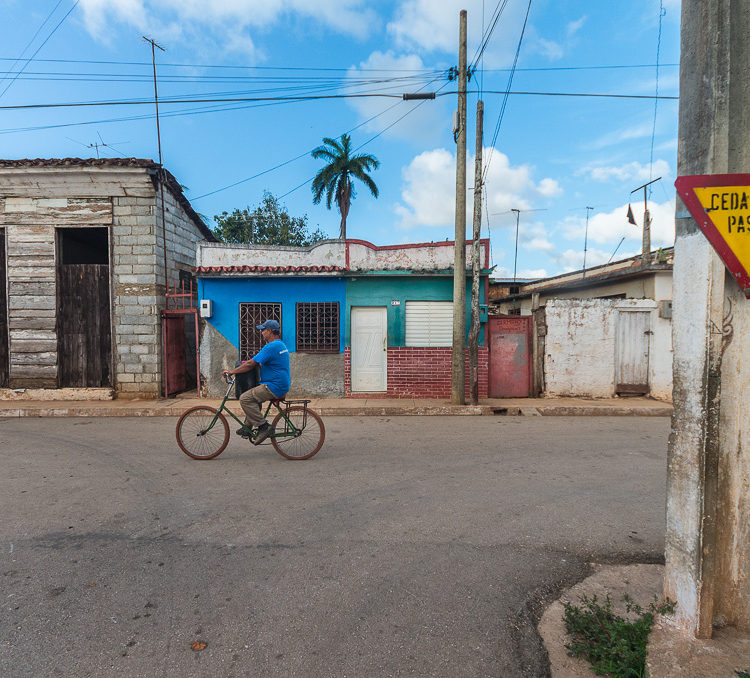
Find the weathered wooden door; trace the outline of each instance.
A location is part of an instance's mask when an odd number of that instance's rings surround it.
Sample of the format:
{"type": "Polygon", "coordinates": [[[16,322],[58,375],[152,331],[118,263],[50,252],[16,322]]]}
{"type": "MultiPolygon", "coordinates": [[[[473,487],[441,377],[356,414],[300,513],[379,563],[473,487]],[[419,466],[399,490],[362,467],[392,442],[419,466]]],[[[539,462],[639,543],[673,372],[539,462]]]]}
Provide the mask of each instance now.
{"type": "Polygon", "coordinates": [[[353,392],[385,392],[387,388],[387,311],[386,307],[352,307],[351,312],[351,388],[353,392]]]}
{"type": "Polygon", "coordinates": [[[103,387],[111,385],[111,343],[109,265],[104,264],[63,264],[58,267],[58,381],[60,387],[103,387]]]}
{"type": "Polygon", "coordinates": [[[643,395],[649,393],[648,373],[649,369],[649,353],[651,329],[651,313],[647,311],[630,311],[620,310],[618,314],[617,321],[615,381],[617,394],[643,395]]]}
{"type": "Polygon", "coordinates": [[[6,283],[6,266],[5,235],[4,230],[0,228],[0,387],[8,387],[9,374],[8,326],[6,283]]]}
{"type": "Polygon", "coordinates": [[[185,391],[187,387],[186,356],[185,325],[185,316],[181,314],[170,315],[165,311],[162,320],[164,351],[165,386],[165,395],[168,396],[185,391]]]}
{"type": "Polygon", "coordinates": [[[531,316],[504,316],[490,318],[488,322],[489,330],[489,373],[488,396],[493,398],[514,397],[529,397],[531,393],[531,364],[531,342],[532,320],[531,316]]]}

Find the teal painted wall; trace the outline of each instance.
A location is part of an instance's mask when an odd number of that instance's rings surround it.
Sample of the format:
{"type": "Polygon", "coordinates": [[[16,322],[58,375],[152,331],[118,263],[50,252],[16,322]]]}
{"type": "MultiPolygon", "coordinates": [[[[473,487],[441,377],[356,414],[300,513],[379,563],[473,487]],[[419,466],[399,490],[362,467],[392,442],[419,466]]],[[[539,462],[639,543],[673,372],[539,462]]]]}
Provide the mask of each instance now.
{"type": "MultiPolygon", "coordinates": [[[[387,320],[388,346],[401,347],[405,345],[405,301],[451,301],[453,296],[453,277],[425,277],[385,275],[378,276],[347,278],[346,285],[345,344],[351,347],[351,331],[350,322],[352,306],[385,306],[387,310],[387,320]],[[393,300],[401,301],[399,306],[390,305],[393,300]]],[[[466,297],[467,301],[466,316],[467,338],[470,325],[471,281],[467,280],[466,297]]],[[[480,304],[486,304],[484,278],[480,281],[480,304]]],[[[479,345],[484,346],[484,323],[480,328],[479,345]]]]}

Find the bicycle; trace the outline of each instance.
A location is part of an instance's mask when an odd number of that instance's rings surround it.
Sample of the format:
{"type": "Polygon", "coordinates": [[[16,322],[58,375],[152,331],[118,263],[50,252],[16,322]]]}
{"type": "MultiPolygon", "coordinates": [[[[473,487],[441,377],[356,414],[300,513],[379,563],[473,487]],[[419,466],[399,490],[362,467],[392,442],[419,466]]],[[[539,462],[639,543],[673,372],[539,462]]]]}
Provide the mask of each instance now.
{"type": "MultiPolygon", "coordinates": [[[[325,441],[325,428],[321,417],[307,406],[310,400],[287,400],[283,397],[269,401],[263,416],[267,417],[273,406],[278,411],[271,425],[274,432],[266,439],[281,456],[290,460],[303,460],[311,458],[319,451],[325,441]]],[[[226,447],[230,436],[229,426],[224,413],[229,414],[250,436],[254,431],[225,406],[236,380],[227,377],[228,389],[218,409],[206,406],[197,406],[189,409],[182,414],[176,426],[176,439],[181,450],[191,458],[199,460],[215,459],[226,447]]]]}

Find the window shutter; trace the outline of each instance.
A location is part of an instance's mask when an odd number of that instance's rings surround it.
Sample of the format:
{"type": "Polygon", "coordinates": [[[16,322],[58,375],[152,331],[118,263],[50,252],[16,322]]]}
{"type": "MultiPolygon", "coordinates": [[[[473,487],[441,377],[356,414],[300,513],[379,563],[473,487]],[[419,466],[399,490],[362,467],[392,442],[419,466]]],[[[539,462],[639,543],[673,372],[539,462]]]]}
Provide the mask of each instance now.
{"type": "Polygon", "coordinates": [[[453,324],[453,301],[406,301],[406,333],[405,342],[406,346],[431,347],[452,346],[453,324]]]}

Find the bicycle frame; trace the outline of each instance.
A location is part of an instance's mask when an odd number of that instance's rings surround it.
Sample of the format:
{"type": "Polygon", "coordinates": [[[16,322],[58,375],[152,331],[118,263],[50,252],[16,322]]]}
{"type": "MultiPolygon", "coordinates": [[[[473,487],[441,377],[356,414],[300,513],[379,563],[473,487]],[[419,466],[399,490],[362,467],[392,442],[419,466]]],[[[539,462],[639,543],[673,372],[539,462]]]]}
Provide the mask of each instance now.
{"type": "MultiPolygon", "coordinates": [[[[228,387],[222,401],[209,425],[205,430],[208,431],[212,429],[218,419],[219,413],[224,412],[230,416],[243,428],[251,434],[252,430],[225,405],[235,383],[235,379],[228,380],[228,387]]],[[[276,402],[275,407],[280,412],[285,423],[284,432],[273,431],[272,437],[276,438],[287,437],[297,437],[302,431],[294,426],[284,409],[276,402]]],[[[267,406],[263,415],[265,419],[274,405],[274,401],[269,401],[267,406]]],[[[307,410],[307,401],[299,401],[304,403],[305,414],[307,410]]],[[[306,416],[303,420],[303,429],[306,422],[306,416]]]]}

